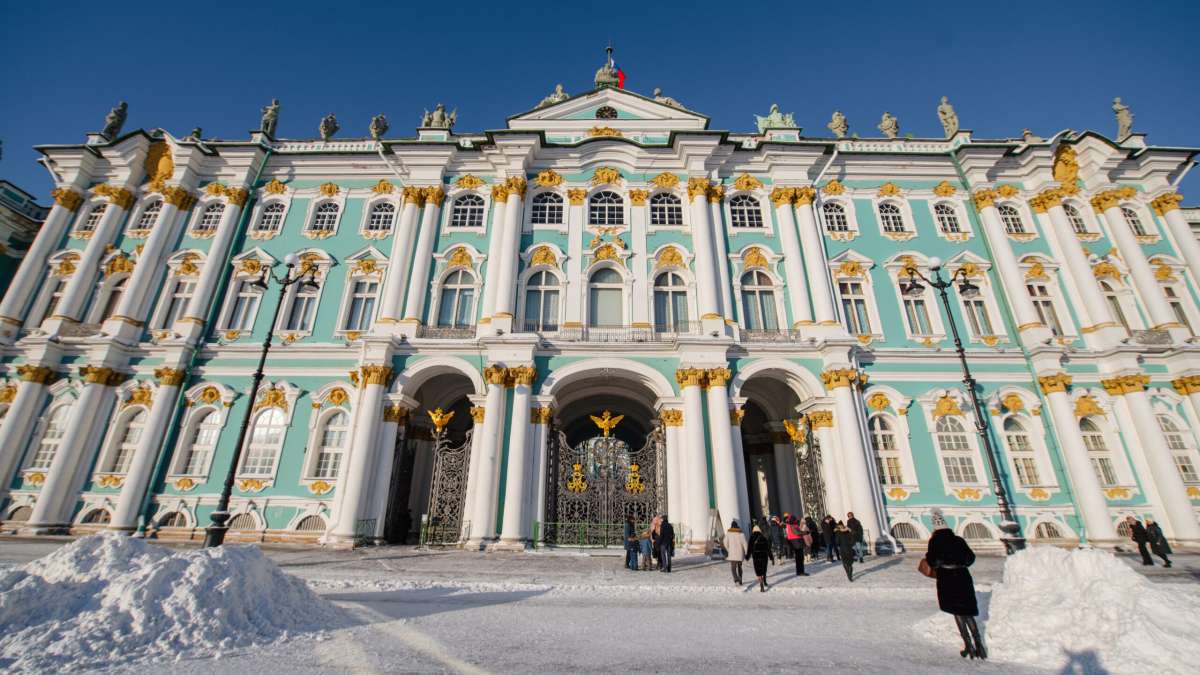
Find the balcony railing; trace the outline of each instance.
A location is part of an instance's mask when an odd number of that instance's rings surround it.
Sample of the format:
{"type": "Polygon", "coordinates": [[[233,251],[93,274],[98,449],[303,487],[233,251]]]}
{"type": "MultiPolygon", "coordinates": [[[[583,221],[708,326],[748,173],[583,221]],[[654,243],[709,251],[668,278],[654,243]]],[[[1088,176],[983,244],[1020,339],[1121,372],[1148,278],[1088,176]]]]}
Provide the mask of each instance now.
{"type": "Polygon", "coordinates": [[[701,331],[701,321],[682,321],[669,325],[633,326],[576,326],[566,327],[556,324],[549,324],[528,320],[517,320],[514,326],[514,332],[534,333],[547,340],[570,342],[672,342],[678,335],[698,335],[701,331]]]}
{"type": "Polygon", "coordinates": [[[1172,344],[1172,340],[1169,331],[1163,330],[1130,330],[1129,332],[1133,342],[1144,345],[1168,345],[1172,344]]]}
{"type": "Polygon", "coordinates": [[[789,329],[777,328],[775,329],[743,329],[739,330],[741,342],[758,343],[793,343],[801,340],[800,331],[789,329]]]}
{"type": "Polygon", "coordinates": [[[432,339],[474,339],[476,335],[476,325],[453,325],[449,326],[420,326],[417,333],[417,338],[432,339]]]}

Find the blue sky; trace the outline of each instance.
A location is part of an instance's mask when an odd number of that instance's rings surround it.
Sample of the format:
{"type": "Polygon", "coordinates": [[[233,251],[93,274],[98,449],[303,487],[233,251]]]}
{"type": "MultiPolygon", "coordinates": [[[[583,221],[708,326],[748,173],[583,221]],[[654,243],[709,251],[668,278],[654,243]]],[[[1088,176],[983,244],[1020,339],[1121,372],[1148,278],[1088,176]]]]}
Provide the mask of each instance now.
{"type": "MultiPolygon", "coordinates": [[[[1067,127],[1116,135],[1111,99],[1120,95],[1135,114],[1134,131],[1148,133],[1148,144],[1200,147],[1200,54],[1193,28],[1200,23],[1200,2],[1122,3],[842,2],[671,3],[518,3],[221,2],[199,4],[34,2],[6,5],[0,25],[0,54],[5,65],[5,94],[0,101],[1,176],[49,201],[50,176],[36,161],[35,144],[82,143],[88,131],[100,131],[106,112],[122,99],[131,105],[126,129],[162,127],[178,137],[201,125],[205,137],[244,138],[259,125],[259,109],[273,97],[281,99],[280,137],[315,138],[320,117],[335,112],[344,137],[366,136],[370,118],[383,111],[391,124],[390,136],[412,136],[422,111],[441,102],[458,111],[457,130],[471,132],[504,127],[504,117],[532,108],[560,82],[572,95],[590,89],[610,39],[631,91],[650,96],[655,88],[712,119],[710,128],[749,132],[754,118],[776,102],[813,136],[823,136],[832,111],[839,108],[859,135],[873,137],[884,109],[899,118],[901,133],[937,138],[943,134],[935,112],[941,96],[949,96],[964,126],[980,138],[1017,137],[1026,126],[1045,138],[1067,127]]],[[[1184,180],[1185,204],[1200,204],[1189,188],[1200,189],[1200,170],[1184,180]]]]}

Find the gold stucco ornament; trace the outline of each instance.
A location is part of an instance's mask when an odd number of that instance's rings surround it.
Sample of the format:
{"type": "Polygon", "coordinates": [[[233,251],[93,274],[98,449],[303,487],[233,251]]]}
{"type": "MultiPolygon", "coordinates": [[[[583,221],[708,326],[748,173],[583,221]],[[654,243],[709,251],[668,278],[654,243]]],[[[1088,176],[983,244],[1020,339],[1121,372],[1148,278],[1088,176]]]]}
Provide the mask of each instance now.
{"type": "Polygon", "coordinates": [[[450,419],[454,416],[455,412],[451,411],[447,413],[443,413],[442,408],[438,408],[434,411],[427,411],[436,428],[436,433],[441,434],[445,426],[449,423],[450,419]]]}
{"type": "Polygon", "coordinates": [[[594,415],[590,416],[599,428],[603,430],[603,435],[608,438],[610,431],[623,419],[624,414],[613,418],[609,411],[605,411],[602,417],[598,417],[594,415]]]}

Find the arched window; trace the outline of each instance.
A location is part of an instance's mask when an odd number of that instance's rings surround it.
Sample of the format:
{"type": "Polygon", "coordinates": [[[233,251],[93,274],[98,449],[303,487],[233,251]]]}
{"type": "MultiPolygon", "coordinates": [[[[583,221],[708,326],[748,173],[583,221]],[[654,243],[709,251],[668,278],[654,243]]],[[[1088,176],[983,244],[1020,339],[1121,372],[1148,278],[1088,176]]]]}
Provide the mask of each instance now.
{"type": "Polygon", "coordinates": [[[160,518],[158,522],[158,528],[175,527],[186,527],[186,517],[183,513],[176,511],[168,513],[160,518]]]}
{"type": "Polygon", "coordinates": [[[563,202],[562,197],[555,193],[549,192],[543,192],[534,196],[532,201],[531,220],[532,224],[563,224],[563,202]]]}
{"type": "Polygon", "coordinates": [[[1100,287],[1114,319],[1128,330],[1128,323],[1122,310],[1120,301],[1117,293],[1107,281],[1100,281],[1100,287]]]}
{"type": "Polygon", "coordinates": [[[955,210],[950,206],[945,204],[937,204],[934,208],[934,212],[940,228],[941,232],[946,234],[961,233],[961,229],[957,217],[955,210]]]}
{"type": "Polygon", "coordinates": [[[1064,537],[1061,531],[1055,524],[1043,522],[1038,524],[1035,528],[1034,535],[1035,539],[1055,539],[1064,537]]]}
{"type": "Polygon", "coordinates": [[[366,280],[354,281],[354,288],[351,298],[351,302],[344,329],[348,331],[369,331],[373,318],[378,292],[378,282],[366,280]]]}
{"type": "Polygon", "coordinates": [[[340,209],[339,204],[328,202],[318,206],[311,225],[309,229],[316,232],[331,231],[334,229],[340,209]]]}
{"type": "Polygon", "coordinates": [[[1195,465],[1189,451],[1189,446],[1194,444],[1187,441],[1184,433],[1172,419],[1166,415],[1158,414],[1157,418],[1159,425],[1163,432],[1169,448],[1173,454],[1174,460],[1181,477],[1185,483],[1196,483],[1200,481],[1195,465]]]}
{"type": "Polygon", "coordinates": [[[456,271],[449,274],[443,285],[439,307],[438,326],[452,326],[461,328],[474,325],[474,286],[475,278],[469,271],[456,271]]]}
{"type": "Polygon", "coordinates": [[[745,318],[745,328],[751,330],[774,330],[778,328],[778,324],[773,282],[766,273],[758,271],[751,271],[742,276],[742,301],[745,318]]]}
{"type": "Polygon", "coordinates": [[[482,227],[484,223],[484,200],[477,195],[471,194],[460,197],[455,201],[450,224],[451,227],[482,227]]]}
{"type": "Polygon", "coordinates": [[[1182,299],[1178,296],[1173,286],[1168,285],[1163,287],[1166,298],[1175,315],[1178,322],[1189,330],[1194,336],[1191,324],[1184,307],[1182,299]]]}
{"type": "Polygon", "coordinates": [[[1065,212],[1072,227],[1076,234],[1088,234],[1085,220],[1081,215],[1077,208],[1069,204],[1063,206],[1065,212]]]}
{"type": "Polygon", "coordinates": [[[681,200],[673,194],[665,193],[659,193],[652,196],[650,202],[650,225],[655,226],[683,226],[683,221],[681,200]]]}
{"type": "Polygon", "coordinates": [[[98,322],[102,323],[113,316],[127,284],[128,278],[125,278],[118,281],[108,292],[103,309],[98,317],[98,322]]]}
{"type": "Polygon", "coordinates": [[[196,281],[182,278],[174,281],[167,310],[164,314],[159,328],[164,330],[169,329],[179,320],[184,318],[195,289],[196,281]]]}
{"type": "Polygon", "coordinates": [[[257,524],[252,515],[248,513],[239,513],[230,521],[228,526],[230,530],[241,531],[257,530],[257,524]]]}
{"type": "Polygon", "coordinates": [[[897,205],[884,203],[880,205],[878,210],[884,231],[897,233],[905,231],[904,224],[901,212],[897,205]]]}
{"type": "Polygon", "coordinates": [[[107,524],[111,522],[111,515],[106,509],[95,509],[86,514],[81,523],[84,524],[107,524]]]}
{"type": "Polygon", "coordinates": [[[26,522],[32,517],[32,508],[29,506],[22,506],[10,512],[9,520],[15,522],[26,522]]]}
{"type": "Polygon", "coordinates": [[[326,527],[326,522],[319,516],[311,515],[302,519],[297,525],[295,529],[300,532],[323,532],[326,527]]]}
{"type": "Polygon", "coordinates": [[[225,205],[220,203],[215,203],[206,208],[199,224],[195,230],[199,232],[210,232],[216,230],[224,213],[225,205]]]}
{"type": "Polygon", "coordinates": [[[278,408],[270,408],[259,414],[251,433],[250,445],[244,460],[241,473],[248,476],[269,476],[273,468],[276,454],[286,428],[284,415],[278,408]]]}
{"type": "Polygon", "coordinates": [[[1031,486],[1041,484],[1033,447],[1028,434],[1023,425],[1017,420],[1011,417],[1004,421],[1005,438],[1014,463],[1019,483],[1023,486],[1031,486]]]}
{"type": "Polygon", "coordinates": [[[52,411],[46,428],[32,462],[29,468],[36,469],[49,469],[54,458],[73,410],[73,403],[58,406],[52,411]]]}
{"type": "Polygon", "coordinates": [[[730,206],[731,219],[733,227],[747,227],[762,228],[764,224],[760,205],[757,199],[747,195],[739,195],[730,200],[730,206]]]}
{"type": "Polygon", "coordinates": [[[986,540],[992,538],[991,534],[985,525],[978,523],[968,523],[964,530],[964,539],[971,540],[986,540]]]}
{"type": "Polygon", "coordinates": [[[390,231],[392,227],[396,210],[395,205],[385,202],[375,204],[372,208],[367,225],[366,230],[370,232],[377,232],[390,231]]]}
{"type": "Polygon", "coordinates": [[[206,413],[196,426],[189,444],[183,467],[182,473],[186,475],[203,475],[207,467],[209,458],[215,447],[220,431],[220,413],[214,410],[206,413]]]}
{"type": "Polygon", "coordinates": [[[543,271],[537,272],[530,276],[526,284],[525,320],[526,324],[525,331],[552,331],[557,330],[559,321],[559,280],[552,272],[543,271]]]}
{"type": "Polygon", "coordinates": [[[139,410],[135,416],[127,421],[124,428],[121,432],[121,438],[107,472],[119,474],[127,473],[139,442],[144,430],[147,417],[146,410],[139,410]]]}
{"type": "Polygon", "coordinates": [[[146,207],[139,220],[138,225],[135,229],[141,231],[151,230],[155,224],[162,207],[163,201],[156,200],[146,207]]]}
{"type": "Polygon", "coordinates": [[[1025,230],[1022,221],[1018,212],[1014,207],[1007,205],[999,205],[997,210],[1008,234],[1024,234],[1025,230]]]}
{"type": "Polygon", "coordinates": [[[892,536],[896,539],[907,540],[916,540],[921,538],[918,530],[913,524],[906,522],[901,522],[892,526],[891,531],[892,536]]]}
{"type": "Polygon", "coordinates": [[[686,284],[680,275],[672,272],[665,272],[654,279],[654,314],[656,330],[665,331],[681,330],[681,324],[685,324],[688,320],[688,297],[686,284]]]}
{"type": "Polygon", "coordinates": [[[955,416],[946,415],[938,418],[935,426],[938,445],[942,455],[943,464],[948,482],[952,484],[965,483],[970,484],[979,483],[973,461],[973,453],[968,436],[961,421],[955,416]]]}
{"type": "Polygon", "coordinates": [[[1133,233],[1137,236],[1147,236],[1147,232],[1141,220],[1136,212],[1132,208],[1121,206],[1121,210],[1133,233]]]}
{"type": "Polygon", "coordinates": [[[904,483],[900,452],[895,432],[890,422],[880,414],[870,419],[869,426],[872,445],[874,451],[877,470],[880,483],[884,485],[896,485],[904,483]]]}
{"type": "Polygon", "coordinates": [[[1125,520],[1120,520],[1117,525],[1117,533],[1123,538],[1132,538],[1132,528],[1129,522],[1125,520]]]}
{"type": "Polygon", "coordinates": [[[623,311],[624,281],[620,274],[612,268],[601,268],[591,275],[589,287],[589,326],[623,326],[623,311]]]}
{"type": "Polygon", "coordinates": [[[260,232],[274,232],[280,229],[282,219],[285,209],[285,204],[276,202],[267,205],[264,209],[256,229],[260,232]]]}
{"type": "Polygon", "coordinates": [[[1102,486],[1110,486],[1117,485],[1118,481],[1111,454],[1108,449],[1103,434],[1094,422],[1084,417],[1079,423],[1082,436],[1098,480],[1102,486]]]}
{"type": "Polygon", "coordinates": [[[609,191],[601,191],[592,196],[589,203],[589,224],[593,226],[624,226],[624,221],[623,199],[617,193],[609,191]]]}
{"type": "Polygon", "coordinates": [[[321,443],[317,453],[314,476],[318,478],[336,478],[345,446],[348,429],[348,415],[344,412],[337,412],[326,421],[321,438],[321,443]]]}
{"type": "Polygon", "coordinates": [[[839,293],[842,301],[844,317],[847,330],[852,334],[871,334],[871,324],[868,312],[866,295],[863,290],[863,284],[856,281],[840,281],[839,286],[839,293]]]}
{"type": "Polygon", "coordinates": [[[107,208],[108,204],[99,204],[91,209],[83,223],[78,227],[78,231],[83,232],[94,232],[107,208]]]}
{"type": "Polygon", "coordinates": [[[825,203],[822,208],[824,216],[824,220],[827,231],[836,232],[844,232],[849,230],[847,216],[843,206],[835,203],[825,203]]]}

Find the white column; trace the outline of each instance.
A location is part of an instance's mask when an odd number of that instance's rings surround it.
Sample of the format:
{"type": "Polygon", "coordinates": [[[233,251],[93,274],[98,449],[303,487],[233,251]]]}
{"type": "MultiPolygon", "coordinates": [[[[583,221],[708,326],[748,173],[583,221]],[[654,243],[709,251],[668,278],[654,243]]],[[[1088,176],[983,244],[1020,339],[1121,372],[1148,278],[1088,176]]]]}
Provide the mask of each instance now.
{"type": "Polygon", "coordinates": [[[774,462],[779,514],[786,512],[790,514],[798,514],[802,508],[799,489],[799,480],[795,458],[795,446],[786,432],[782,431],[769,431],[774,452],[773,456],[774,462]]]}
{"type": "Polygon", "coordinates": [[[1108,347],[1127,337],[1124,327],[1116,322],[1075,232],[1064,209],[1057,190],[1047,190],[1037,197],[1034,205],[1035,211],[1040,207],[1045,208],[1057,239],[1063,260],[1084,304],[1084,309],[1093,325],[1080,327],[1089,346],[1094,349],[1108,347]]]}
{"type": "MultiPolygon", "coordinates": [[[[507,212],[507,187],[497,184],[492,187],[492,200],[493,212],[491,225],[488,229],[489,241],[487,264],[484,281],[480,324],[490,324],[492,316],[496,313],[498,282],[503,268],[504,248],[505,216],[507,212]]],[[[484,334],[484,327],[480,327],[480,333],[484,334]]],[[[491,332],[489,327],[486,332],[491,332]]]]}
{"type": "Polygon", "coordinates": [[[524,550],[526,523],[529,517],[526,508],[528,485],[528,440],[531,423],[530,416],[531,386],[537,376],[537,368],[522,366],[508,369],[515,382],[506,477],[505,503],[500,542],[496,549],[513,550],[524,550]]]}
{"type": "Polygon", "coordinates": [[[87,440],[98,421],[98,414],[104,401],[109,383],[117,381],[119,377],[112,370],[90,366],[84,369],[85,383],[75,405],[48,471],[27,526],[35,532],[51,530],[62,523],[62,512],[72,496],[74,480],[81,461],[89,450],[87,440]]]}
{"type": "MultiPolygon", "coordinates": [[[[878,540],[887,536],[887,530],[881,526],[879,515],[880,510],[875,498],[872,470],[868,464],[867,452],[858,422],[859,416],[855,403],[855,387],[858,377],[857,371],[853,369],[823,372],[827,379],[827,387],[831,387],[835,402],[835,412],[842,449],[842,456],[848,489],[847,510],[852,510],[865,528],[878,540]]],[[[834,515],[841,520],[845,516],[843,511],[834,515]]]]}
{"type": "Polygon", "coordinates": [[[814,323],[808,288],[808,282],[805,274],[803,256],[797,232],[794,212],[792,206],[795,195],[795,188],[775,188],[770,196],[775,205],[780,240],[784,255],[784,265],[787,277],[788,300],[793,312],[793,327],[814,323]]]}
{"type": "Polygon", "coordinates": [[[399,222],[393,234],[392,245],[389,255],[388,267],[378,317],[375,324],[394,324],[399,322],[403,309],[403,295],[405,286],[408,281],[407,271],[411,250],[411,242],[418,213],[422,210],[424,194],[421,188],[405,187],[402,191],[404,202],[399,222]]]}
{"type": "MultiPolygon", "coordinates": [[[[809,412],[808,417],[819,442],[822,477],[825,494],[825,508],[831,515],[845,511],[846,502],[842,494],[842,472],[838,460],[838,444],[834,436],[834,411],[826,410],[809,412]]],[[[798,510],[803,510],[803,504],[796,504],[798,510]]],[[[806,515],[816,515],[807,512],[806,515]]],[[[811,442],[809,449],[811,453],[811,442]]]]}
{"type": "Polygon", "coordinates": [[[470,411],[474,422],[472,430],[470,454],[468,461],[468,476],[464,503],[463,518],[467,522],[471,521],[473,514],[478,481],[478,468],[484,431],[485,409],[483,405],[474,405],[484,403],[486,396],[470,395],[470,400],[472,404],[470,411]]]}
{"type": "Polygon", "coordinates": [[[399,424],[408,412],[401,406],[396,406],[385,406],[374,455],[376,459],[375,466],[372,470],[374,476],[364,516],[376,518],[375,537],[383,538],[392,477],[399,424]]]}
{"type": "Polygon", "coordinates": [[[1161,196],[1153,201],[1152,205],[1164,218],[1175,239],[1176,245],[1194,276],[1200,275],[1200,244],[1190,226],[1179,209],[1178,203],[1182,198],[1180,194],[1170,193],[1161,196]]]}
{"type": "Polygon", "coordinates": [[[488,367],[483,371],[488,383],[486,407],[478,466],[478,478],[475,484],[475,496],[473,507],[470,542],[472,546],[485,547],[496,538],[496,516],[499,481],[499,469],[502,450],[505,403],[505,382],[508,376],[508,369],[500,367],[488,367]]]}
{"type": "Polygon", "coordinates": [[[702,319],[721,319],[717,286],[718,278],[714,257],[711,234],[713,229],[708,204],[708,180],[704,178],[691,178],[689,182],[688,192],[692,203],[692,236],[694,252],[696,256],[696,268],[698,280],[698,304],[702,319]]]}
{"type": "Polygon", "coordinates": [[[993,201],[999,195],[993,190],[979,190],[974,196],[976,206],[980,214],[984,230],[993,251],[996,266],[1010,306],[1018,324],[1017,329],[1026,344],[1033,344],[1053,337],[1052,330],[1044,325],[1040,319],[1028,293],[1010,242],[993,201]]]}
{"type": "Polygon", "coordinates": [[[682,523],[685,503],[682,488],[685,482],[681,460],[684,451],[681,447],[683,431],[683,413],[679,410],[663,410],[659,413],[663,422],[666,445],[667,477],[667,514],[670,522],[677,523],[682,523]]]}
{"type": "Polygon", "coordinates": [[[566,213],[568,229],[568,243],[566,271],[567,278],[560,301],[565,303],[564,328],[582,327],[582,303],[583,297],[581,289],[586,289],[583,271],[583,240],[585,215],[583,204],[586,192],[582,189],[567,190],[569,202],[566,213]]]}
{"type": "MultiPolygon", "coordinates": [[[[527,521],[525,533],[528,538],[533,536],[532,523],[546,522],[546,495],[548,464],[547,442],[552,414],[551,409],[546,407],[534,407],[531,411],[531,422],[533,426],[533,437],[531,445],[533,457],[531,457],[530,488],[528,492],[530,496],[527,506],[530,517],[527,521]]],[[[544,537],[544,532],[539,529],[538,538],[544,537]]]]}
{"type": "Polygon", "coordinates": [[[167,187],[163,190],[164,205],[137,259],[137,263],[117,306],[111,321],[110,335],[120,333],[123,337],[136,339],[141,337],[144,322],[142,304],[159,277],[167,245],[175,239],[175,222],[180,211],[185,214],[195,200],[184,189],[167,187]]]}
{"type": "Polygon", "coordinates": [[[515,298],[517,266],[519,262],[520,236],[522,227],[521,214],[521,205],[526,189],[524,178],[509,178],[506,184],[507,198],[501,255],[495,281],[497,286],[493,322],[498,318],[506,319],[511,331],[515,298]]]}
{"type": "Polygon", "coordinates": [[[339,479],[338,489],[342,494],[341,506],[337,518],[337,523],[332,533],[338,540],[347,541],[352,539],[371,483],[370,469],[382,412],[383,397],[394,372],[387,366],[368,366],[360,367],[362,393],[359,399],[357,415],[349,458],[343,474],[339,479]]]}
{"type": "Polygon", "coordinates": [[[833,298],[832,282],[826,259],[823,239],[813,205],[816,191],[812,188],[801,188],[796,190],[798,225],[805,263],[811,290],[814,317],[817,324],[825,326],[840,326],[833,298]]]}
{"type": "MultiPolygon", "coordinates": [[[[748,523],[749,514],[749,502],[743,454],[734,452],[733,432],[726,383],[731,374],[730,369],[714,368],[707,371],[709,380],[708,401],[710,436],[712,447],[714,481],[718,508],[723,526],[728,527],[731,520],[736,519],[742,524],[748,523]]],[[[740,432],[738,427],[737,447],[741,445],[740,432]]]]}
{"type": "Polygon", "coordinates": [[[154,400],[122,486],[109,529],[121,531],[132,531],[136,529],[138,515],[151,480],[154,467],[177,400],[178,393],[187,376],[186,371],[163,368],[154,373],[163,380],[154,395],[154,400]]]}
{"type": "Polygon", "coordinates": [[[45,259],[57,248],[65,230],[82,202],[82,198],[73,190],[65,188],[52,191],[55,202],[29,249],[22,258],[19,268],[0,302],[0,325],[3,329],[5,342],[15,341],[19,329],[23,325],[22,316],[26,306],[46,272],[45,259]]]}
{"type": "MultiPolygon", "coordinates": [[[[734,465],[739,488],[739,499],[745,499],[739,503],[742,516],[746,520],[739,520],[739,524],[744,528],[752,527],[750,521],[753,516],[753,510],[750,505],[749,485],[762,486],[760,476],[762,472],[761,461],[756,461],[752,471],[754,477],[753,481],[748,480],[741,428],[741,422],[744,415],[744,410],[729,410],[727,419],[730,425],[731,450],[734,461],[734,465]]],[[[765,504],[766,501],[760,491],[758,500],[765,504]]],[[[718,387],[722,390],[727,391],[726,387],[718,387]]],[[[710,388],[710,402],[712,399],[712,392],[710,388]]]]}
{"type": "Polygon", "coordinates": [[[228,198],[228,202],[213,238],[204,265],[199,274],[194,291],[183,317],[178,320],[172,328],[173,332],[180,334],[190,342],[196,342],[204,332],[205,325],[213,296],[221,279],[229,249],[238,231],[241,216],[249,195],[246,191],[235,188],[226,188],[225,194],[228,198]]]}
{"type": "Polygon", "coordinates": [[[684,426],[684,438],[682,455],[686,456],[686,494],[687,502],[684,506],[685,523],[691,530],[691,547],[703,547],[709,536],[710,504],[709,481],[704,424],[704,399],[701,384],[705,377],[705,371],[693,368],[678,371],[676,377],[681,386],[684,400],[683,422],[684,426]]]}
{"type": "Polygon", "coordinates": [[[1174,312],[1170,307],[1138,239],[1134,234],[1119,206],[1120,195],[1115,190],[1098,194],[1091,200],[1094,206],[1103,210],[1104,216],[1109,225],[1110,232],[1148,313],[1154,329],[1171,330],[1174,338],[1180,341],[1191,337],[1190,332],[1179,324],[1174,312]]]}
{"type": "MultiPolygon", "coordinates": [[[[110,203],[101,218],[75,266],[76,270],[68,283],[52,318],[72,322],[78,321],[92,291],[96,277],[99,272],[99,262],[107,251],[107,247],[115,241],[120,226],[134,200],[133,195],[124,189],[117,189],[115,196],[110,197],[110,203]]],[[[167,213],[170,207],[164,206],[163,215],[167,213]]],[[[127,288],[132,290],[132,284],[127,284],[127,288]]]]}
{"type": "Polygon", "coordinates": [[[650,266],[653,262],[649,257],[647,234],[648,208],[646,202],[648,190],[631,190],[632,207],[630,213],[631,250],[633,254],[630,260],[630,268],[633,279],[632,309],[631,322],[632,326],[649,326],[653,321],[648,292],[649,288],[650,266]]]}
{"type": "Polygon", "coordinates": [[[50,368],[31,366],[21,366],[17,371],[23,378],[0,426],[0,489],[7,490],[23,451],[30,441],[29,432],[42,407],[46,384],[55,373],[50,368]]]}
{"type": "Polygon", "coordinates": [[[1072,408],[1066,387],[1071,384],[1071,376],[1062,374],[1039,377],[1039,382],[1047,400],[1060,444],[1061,450],[1086,530],[1088,540],[1094,543],[1114,544],[1120,540],[1081,433],[1078,419],[1072,408]]]}
{"type": "Polygon", "coordinates": [[[1191,544],[1200,543],[1200,525],[1182,479],[1144,387],[1150,382],[1147,375],[1125,375],[1109,380],[1103,380],[1102,384],[1108,393],[1114,395],[1123,394],[1138,436],[1142,444],[1151,475],[1161,497],[1166,516],[1176,539],[1191,544]]]}
{"type": "Polygon", "coordinates": [[[425,202],[420,229],[413,258],[411,280],[408,286],[408,292],[405,307],[403,324],[422,325],[426,300],[429,294],[429,274],[438,227],[440,208],[444,198],[444,191],[437,186],[423,189],[425,202]]]}
{"type": "Polygon", "coordinates": [[[732,286],[730,278],[728,253],[726,239],[726,230],[723,220],[723,188],[719,191],[715,190],[709,192],[709,207],[711,221],[713,225],[711,232],[718,284],[717,288],[719,305],[723,316],[728,319],[734,316],[731,296],[732,286]]]}

